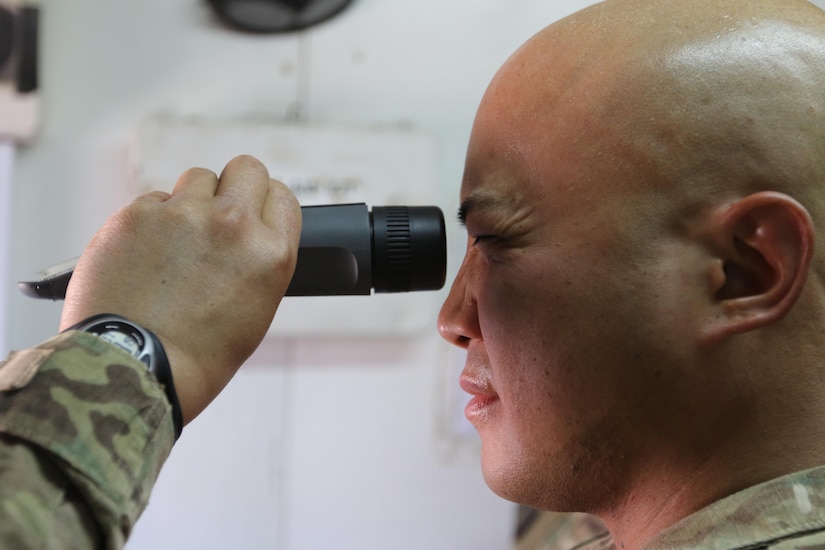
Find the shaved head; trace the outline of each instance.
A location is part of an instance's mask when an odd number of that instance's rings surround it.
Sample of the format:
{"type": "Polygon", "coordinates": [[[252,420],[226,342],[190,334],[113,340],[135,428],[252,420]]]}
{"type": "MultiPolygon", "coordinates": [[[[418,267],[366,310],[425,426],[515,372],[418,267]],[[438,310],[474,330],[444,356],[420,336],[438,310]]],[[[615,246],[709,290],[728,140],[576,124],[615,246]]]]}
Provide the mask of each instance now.
{"type": "Polygon", "coordinates": [[[542,148],[548,132],[558,140],[581,142],[584,160],[609,159],[615,172],[630,170],[646,176],[638,181],[679,184],[684,190],[701,185],[701,192],[733,193],[769,189],[786,191],[810,201],[812,209],[821,210],[822,194],[811,189],[825,184],[825,21],[825,13],[807,2],[791,0],[753,0],[674,2],[667,0],[618,0],[599,3],[544,29],[517,51],[496,76],[481,107],[512,116],[521,132],[532,132],[534,147],[542,148]]]}

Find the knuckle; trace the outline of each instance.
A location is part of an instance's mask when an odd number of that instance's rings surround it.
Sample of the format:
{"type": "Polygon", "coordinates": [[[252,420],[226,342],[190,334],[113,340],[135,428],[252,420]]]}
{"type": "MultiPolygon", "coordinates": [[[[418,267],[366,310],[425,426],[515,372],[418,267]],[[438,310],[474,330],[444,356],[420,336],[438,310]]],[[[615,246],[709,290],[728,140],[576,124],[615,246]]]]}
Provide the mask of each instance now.
{"type": "Polygon", "coordinates": [[[207,229],[211,237],[220,242],[237,242],[245,240],[255,233],[255,218],[249,210],[235,201],[221,201],[221,204],[212,210],[207,223],[207,229]]]}
{"type": "Polygon", "coordinates": [[[186,183],[204,179],[205,178],[212,180],[217,177],[215,173],[209,169],[197,167],[193,167],[185,170],[180,176],[178,180],[179,183],[186,183]]]}
{"type": "Polygon", "coordinates": [[[253,156],[244,154],[236,156],[227,163],[226,168],[237,169],[244,171],[249,171],[258,172],[268,178],[268,172],[263,163],[253,156]]]}
{"type": "Polygon", "coordinates": [[[151,203],[143,201],[135,201],[121,208],[111,217],[111,221],[115,222],[128,228],[135,229],[141,225],[143,220],[148,216],[152,208],[151,203]]]}

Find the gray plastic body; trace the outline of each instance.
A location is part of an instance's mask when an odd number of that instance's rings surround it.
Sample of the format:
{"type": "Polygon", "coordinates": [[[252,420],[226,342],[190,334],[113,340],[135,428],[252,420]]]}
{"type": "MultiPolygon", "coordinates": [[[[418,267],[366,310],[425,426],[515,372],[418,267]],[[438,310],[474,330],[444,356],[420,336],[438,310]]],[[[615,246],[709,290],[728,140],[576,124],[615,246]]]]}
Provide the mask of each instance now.
{"type": "MultiPolygon", "coordinates": [[[[376,207],[370,212],[364,203],[312,206],[302,207],[303,222],[296,270],[286,296],[370,295],[373,291],[380,293],[437,290],[443,287],[446,276],[446,233],[442,211],[435,206],[392,206],[376,207]]],[[[22,293],[32,297],[58,300],[63,299],[77,259],[38,272],[39,280],[17,283],[22,293]]]]}

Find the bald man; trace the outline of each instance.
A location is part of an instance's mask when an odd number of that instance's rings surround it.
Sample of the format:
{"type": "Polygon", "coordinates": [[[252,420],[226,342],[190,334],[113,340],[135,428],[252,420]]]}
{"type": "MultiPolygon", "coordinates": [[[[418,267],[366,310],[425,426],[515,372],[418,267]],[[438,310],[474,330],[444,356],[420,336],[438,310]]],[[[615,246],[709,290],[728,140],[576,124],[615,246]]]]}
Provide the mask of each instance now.
{"type": "MultiPolygon", "coordinates": [[[[825,14],[807,2],[792,0],[608,0],[547,27],[521,47],[496,74],[480,105],[469,145],[458,213],[469,234],[466,255],[439,318],[443,336],[468,352],[460,385],[473,396],[465,412],[482,437],[482,470],[489,486],[502,497],[540,509],[595,514],[607,525],[618,548],[825,548],[825,252],[814,244],[825,236],[825,14]]],[[[602,536],[593,546],[610,547],[610,540],[602,536]]]]}

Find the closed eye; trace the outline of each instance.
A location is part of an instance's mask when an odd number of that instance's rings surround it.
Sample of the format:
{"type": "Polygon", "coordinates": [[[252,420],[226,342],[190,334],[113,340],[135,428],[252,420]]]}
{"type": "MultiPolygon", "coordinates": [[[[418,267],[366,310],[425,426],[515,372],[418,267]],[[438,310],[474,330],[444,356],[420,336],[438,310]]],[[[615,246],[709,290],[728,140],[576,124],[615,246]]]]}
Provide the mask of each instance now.
{"type": "Polygon", "coordinates": [[[474,247],[484,242],[488,242],[496,238],[495,236],[491,235],[472,235],[473,242],[472,240],[472,246],[474,247]]]}

